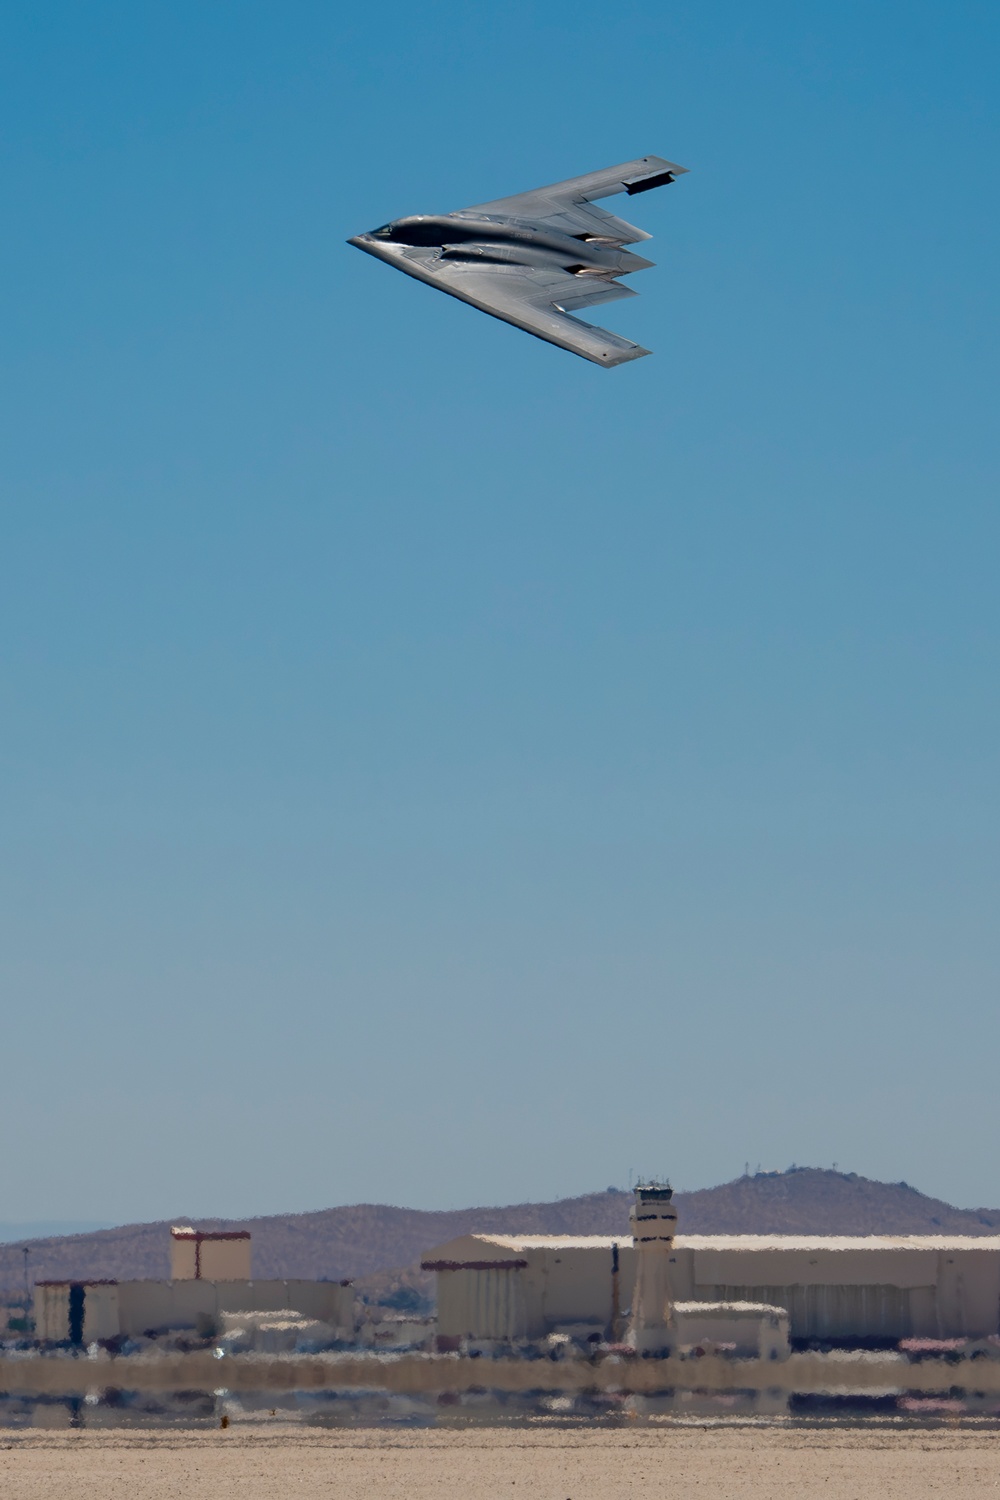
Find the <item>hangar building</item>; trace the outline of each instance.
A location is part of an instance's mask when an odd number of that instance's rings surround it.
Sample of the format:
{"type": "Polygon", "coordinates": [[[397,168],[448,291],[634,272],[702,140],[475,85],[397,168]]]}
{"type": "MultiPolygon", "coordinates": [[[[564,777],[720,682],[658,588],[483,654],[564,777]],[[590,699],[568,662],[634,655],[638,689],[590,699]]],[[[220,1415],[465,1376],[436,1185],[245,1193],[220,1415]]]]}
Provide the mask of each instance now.
{"type": "MultiPolygon", "coordinates": [[[[779,1235],[676,1236],[670,1261],[672,1296],[678,1301],[763,1303],[788,1310],[791,1339],[860,1343],[916,1337],[941,1338],[994,1336],[1000,1329],[1000,1237],[806,1237],[779,1235]]],[[[437,1272],[439,1348],[456,1348],[463,1339],[535,1339],[566,1325],[588,1325],[616,1336],[632,1300],[637,1260],[630,1238],[476,1235],[456,1238],[424,1254],[422,1268],[437,1272]]]]}

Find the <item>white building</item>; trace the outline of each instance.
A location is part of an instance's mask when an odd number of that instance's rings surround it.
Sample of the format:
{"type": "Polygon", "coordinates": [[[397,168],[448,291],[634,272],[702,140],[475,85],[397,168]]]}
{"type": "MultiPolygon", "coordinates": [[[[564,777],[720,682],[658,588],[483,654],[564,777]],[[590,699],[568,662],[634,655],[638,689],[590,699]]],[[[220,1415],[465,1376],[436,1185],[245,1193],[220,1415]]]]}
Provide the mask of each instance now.
{"type": "Polygon", "coordinates": [[[785,1309],[757,1303],[692,1301],[673,1303],[671,1320],[672,1352],[685,1353],[699,1347],[705,1352],[709,1349],[728,1349],[737,1356],[762,1358],[766,1360],[787,1358],[790,1348],[788,1315],[785,1309]]]}

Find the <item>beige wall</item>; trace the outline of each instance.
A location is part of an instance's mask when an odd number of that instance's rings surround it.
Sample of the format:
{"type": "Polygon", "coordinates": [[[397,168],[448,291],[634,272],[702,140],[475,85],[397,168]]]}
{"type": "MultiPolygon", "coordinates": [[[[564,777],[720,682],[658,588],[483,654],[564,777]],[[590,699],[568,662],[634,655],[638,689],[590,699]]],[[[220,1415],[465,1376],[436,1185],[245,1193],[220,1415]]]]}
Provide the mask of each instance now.
{"type": "MultiPolygon", "coordinates": [[[[61,1342],[70,1337],[70,1282],[35,1285],[34,1292],[34,1309],[35,1335],[39,1340],[61,1342]]],[[[84,1344],[114,1338],[119,1331],[118,1287],[114,1282],[85,1284],[82,1336],[84,1344]]]]}
{"type": "MultiPolygon", "coordinates": [[[[1000,1239],[949,1240],[917,1237],[896,1243],[875,1239],[779,1242],[781,1238],[678,1237],[669,1263],[674,1301],[755,1302],[787,1308],[793,1339],[896,1340],[907,1337],[980,1337],[1000,1330],[1000,1239]]],[[[488,1292],[485,1278],[498,1276],[497,1271],[447,1270],[438,1271],[439,1334],[453,1338],[517,1337],[495,1331],[503,1326],[524,1328],[523,1338],[539,1338],[560,1323],[589,1322],[609,1327],[612,1314],[612,1243],[546,1247],[499,1236],[494,1250],[488,1236],[469,1236],[426,1253],[427,1261],[449,1263],[520,1260],[521,1267],[505,1272],[504,1310],[498,1312],[499,1282],[488,1292]]],[[[631,1303],[635,1273],[635,1251],[628,1241],[619,1245],[619,1311],[623,1314],[631,1303]]]]}
{"type": "Polygon", "coordinates": [[[171,1328],[195,1327],[199,1314],[213,1316],[225,1312],[293,1309],[305,1316],[329,1323],[339,1328],[354,1330],[354,1295],[352,1287],[341,1287],[338,1283],[290,1280],[252,1281],[202,1281],[171,1282],[140,1281],[119,1283],[119,1302],[122,1333],[134,1335],[171,1328]]]}
{"type": "Polygon", "coordinates": [[[530,1337],[525,1292],[525,1279],[520,1269],[492,1268],[488,1270],[462,1269],[438,1277],[438,1335],[448,1338],[517,1339],[530,1337]]]}
{"type": "MultiPolygon", "coordinates": [[[[536,1337],[559,1325],[586,1322],[609,1326],[612,1318],[613,1283],[613,1249],[602,1247],[598,1249],[563,1248],[525,1252],[529,1263],[524,1274],[530,1336],[536,1337]]],[[[631,1305],[635,1282],[636,1258],[631,1242],[625,1240],[619,1247],[619,1311],[631,1305]]]]}
{"type": "Polygon", "coordinates": [[[197,1278],[216,1281],[249,1279],[251,1275],[251,1241],[249,1236],[237,1238],[185,1231],[182,1227],[171,1229],[171,1280],[177,1280],[197,1278]]]}
{"type": "MultiPolygon", "coordinates": [[[[557,1325],[583,1322],[610,1325],[612,1314],[612,1250],[604,1248],[526,1250],[519,1258],[527,1262],[522,1268],[455,1269],[438,1273],[438,1335],[447,1338],[540,1338],[557,1325]]],[[[635,1278],[635,1252],[627,1240],[619,1249],[619,1311],[630,1306],[635,1278]]]]}
{"type": "Polygon", "coordinates": [[[937,1336],[936,1326],[916,1327],[910,1291],[889,1285],[870,1284],[854,1285],[740,1285],[697,1287],[697,1295],[708,1300],[759,1300],[784,1307],[789,1313],[792,1337],[799,1339],[871,1339],[895,1341],[916,1334],[937,1336]]]}
{"type": "Polygon", "coordinates": [[[172,1233],[170,1244],[170,1280],[195,1279],[197,1272],[196,1242],[194,1238],[179,1237],[172,1233]]]}
{"type": "MultiPolygon", "coordinates": [[[[334,1325],[345,1339],[354,1335],[354,1290],[334,1282],[296,1281],[240,1281],[220,1282],[186,1279],[175,1281],[137,1281],[112,1284],[85,1284],[84,1321],[84,1342],[112,1338],[118,1335],[135,1336],[175,1329],[194,1329],[200,1316],[215,1318],[223,1312],[293,1309],[304,1316],[334,1325]]],[[[36,1337],[50,1341],[65,1341],[69,1336],[69,1283],[52,1286],[35,1285],[36,1337]]]]}
{"type": "Polygon", "coordinates": [[[64,1283],[53,1285],[36,1284],[34,1288],[34,1318],[36,1338],[47,1341],[60,1341],[69,1337],[69,1285],[64,1283]]]}
{"type": "Polygon", "coordinates": [[[806,1249],[719,1249],[677,1247],[674,1296],[702,1300],[767,1302],[788,1308],[793,1339],[832,1338],[978,1337],[997,1333],[1000,1326],[1000,1247],[973,1240],[946,1248],[929,1236],[923,1248],[910,1242],[896,1248],[862,1240],[830,1249],[821,1245],[806,1249]]]}
{"type": "Polygon", "coordinates": [[[243,1240],[203,1239],[201,1246],[201,1275],[203,1279],[222,1281],[250,1280],[251,1274],[251,1242],[248,1238],[243,1240]]]}
{"type": "Polygon", "coordinates": [[[997,1305],[1000,1298],[1000,1259],[987,1250],[964,1250],[960,1253],[940,1252],[938,1258],[937,1285],[937,1323],[940,1328],[953,1328],[963,1335],[979,1337],[997,1331],[997,1305]]]}
{"type": "Polygon", "coordinates": [[[85,1294],[83,1336],[84,1344],[114,1338],[119,1333],[119,1318],[118,1287],[114,1284],[99,1284],[88,1287],[85,1294]]]}

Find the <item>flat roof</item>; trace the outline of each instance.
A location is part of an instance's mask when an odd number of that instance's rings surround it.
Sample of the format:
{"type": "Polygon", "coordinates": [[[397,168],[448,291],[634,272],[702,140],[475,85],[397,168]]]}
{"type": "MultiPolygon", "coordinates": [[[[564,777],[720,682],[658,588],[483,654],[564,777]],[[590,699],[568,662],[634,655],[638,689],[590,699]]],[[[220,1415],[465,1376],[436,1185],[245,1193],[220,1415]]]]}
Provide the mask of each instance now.
{"type": "MultiPolygon", "coordinates": [[[[785,1251],[798,1252],[821,1251],[883,1251],[888,1250],[959,1251],[982,1250],[1000,1252],[1000,1236],[937,1236],[903,1235],[843,1236],[748,1235],[677,1235],[674,1240],[675,1248],[699,1251],[785,1251]]],[[[494,1249],[517,1253],[546,1250],[610,1250],[616,1245],[620,1248],[632,1248],[632,1235],[627,1231],[619,1236],[578,1236],[530,1235],[520,1236],[480,1233],[463,1236],[425,1252],[424,1260],[441,1259],[443,1252],[464,1245],[471,1249],[494,1249]]]]}
{"type": "Polygon", "coordinates": [[[885,1250],[890,1249],[938,1251],[979,1249],[1000,1251],[1000,1236],[873,1235],[869,1236],[737,1235],[729,1236],[690,1235],[675,1237],[675,1246],[696,1250],[801,1251],[885,1250]]]}
{"type": "Polygon", "coordinates": [[[787,1317],[787,1310],[782,1307],[771,1304],[737,1300],[729,1302],[719,1301],[679,1301],[672,1304],[673,1311],[684,1316],[694,1315],[700,1317],[708,1315],[715,1316],[735,1316],[740,1317],[753,1315],[776,1314],[787,1317]]]}
{"type": "Polygon", "coordinates": [[[615,1245],[630,1245],[632,1237],[629,1231],[618,1237],[588,1236],[573,1237],[550,1235],[511,1236],[474,1234],[468,1237],[485,1245],[495,1246],[512,1251],[574,1249],[610,1249],[615,1245]]]}
{"type": "Polygon", "coordinates": [[[196,1230],[189,1226],[173,1226],[170,1231],[172,1238],[180,1240],[211,1241],[220,1241],[251,1239],[251,1231],[208,1231],[196,1230]]]}
{"type": "Polygon", "coordinates": [[[80,1286],[86,1288],[97,1286],[116,1286],[120,1283],[115,1279],[80,1278],[76,1279],[57,1279],[39,1280],[32,1283],[37,1287],[65,1287],[80,1286]]]}

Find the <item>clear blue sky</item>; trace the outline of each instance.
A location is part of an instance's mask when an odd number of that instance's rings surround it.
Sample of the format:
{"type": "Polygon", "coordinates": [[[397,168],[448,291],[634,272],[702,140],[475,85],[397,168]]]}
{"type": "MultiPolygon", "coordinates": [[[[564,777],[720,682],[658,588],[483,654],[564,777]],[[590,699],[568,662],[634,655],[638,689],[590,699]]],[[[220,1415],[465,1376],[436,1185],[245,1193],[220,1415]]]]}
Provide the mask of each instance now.
{"type": "Polygon", "coordinates": [[[1000,8],[967,0],[571,4],[89,3],[9,3],[0,27],[2,496],[0,543],[2,1131],[0,1217],[105,1219],[306,1209],[365,1198],[431,1207],[571,1194],[658,1169],[686,1188],[797,1161],[904,1179],[963,1204],[1000,1204],[995,1105],[1000,1019],[1000,670],[998,342],[1000,8]],[[446,299],[346,247],[346,237],[406,212],[453,209],[650,152],[687,164],[691,175],[628,210],[655,236],[638,298],[603,319],[656,353],[607,373],[446,299]]]}

